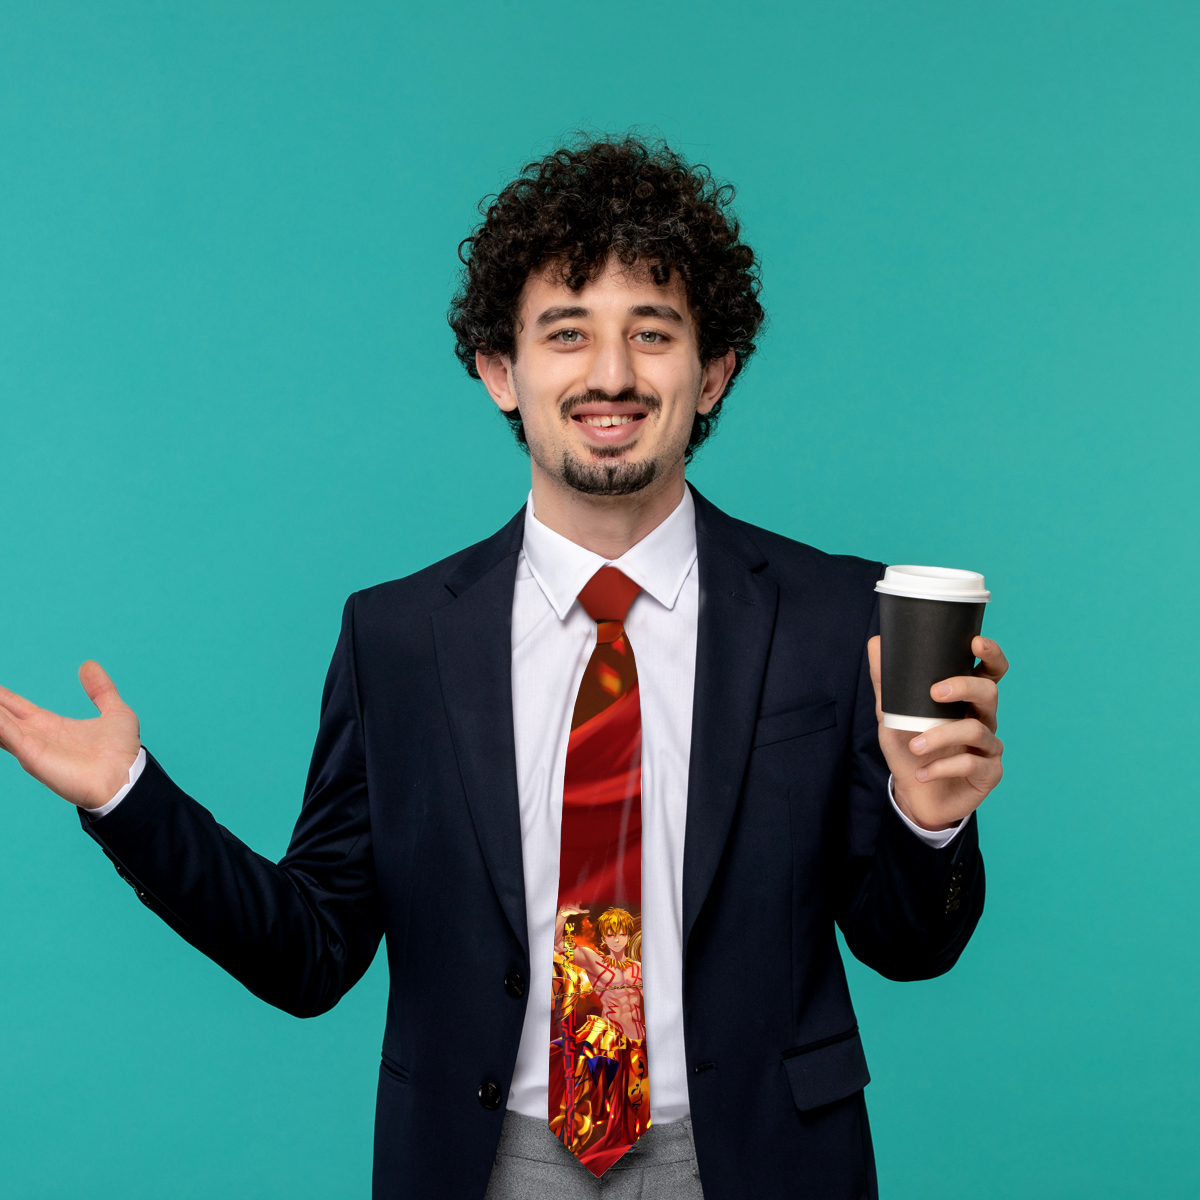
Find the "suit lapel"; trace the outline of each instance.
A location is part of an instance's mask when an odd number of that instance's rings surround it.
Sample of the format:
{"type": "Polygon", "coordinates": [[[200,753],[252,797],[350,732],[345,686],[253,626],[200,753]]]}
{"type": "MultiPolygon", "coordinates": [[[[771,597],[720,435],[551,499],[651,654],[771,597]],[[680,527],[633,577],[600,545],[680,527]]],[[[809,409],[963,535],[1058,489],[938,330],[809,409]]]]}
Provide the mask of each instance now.
{"type": "Polygon", "coordinates": [[[518,554],[523,538],[524,509],[496,535],[470,552],[445,583],[454,600],[432,613],[438,668],[455,752],[475,831],[496,893],[517,938],[528,956],[519,805],[515,756],[511,674],[511,616],[518,554]]]}
{"type": "Polygon", "coordinates": [[[778,590],[774,582],[760,573],[767,560],[736,523],[693,490],[696,505],[699,599],[698,635],[683,874],[683,931],[685,954],[689,936],[714,879],[733,820],[749,756],[776,613],[778,590]]]}

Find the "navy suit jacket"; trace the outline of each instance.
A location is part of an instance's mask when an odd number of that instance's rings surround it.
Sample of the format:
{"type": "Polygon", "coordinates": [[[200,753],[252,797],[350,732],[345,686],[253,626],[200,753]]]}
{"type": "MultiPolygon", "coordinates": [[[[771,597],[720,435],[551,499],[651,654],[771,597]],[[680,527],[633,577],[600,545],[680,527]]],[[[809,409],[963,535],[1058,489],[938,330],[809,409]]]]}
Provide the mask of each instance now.
{"type": "MultiPolygon", "coordinates": [[[[300,1017],[325,1013],[362,976],[385,934],[391,984],[378,1085],[374,1169],[375,1200],[484,1197],[522,1030],[530,974],[511,701],[510,616],[524,511],[492,537],[422,572],[351,596],[325,688],[320,726],[301,812],[287,854],[278,865],[254,853],[176,786],[153,759],[119,807],[86,826],[150,909],[264,1000],[300,1017]]],[[[683,1003],[690,1100],[702,1186],[707,1200],[856,1199],[877,1194],[863,1090],[869,1078],[835,935],[835,920],[856,957],[893,980],[922,980],[952,967],[983,910],[984,878],[974,818],[948,848],[933,850],[906,829],[888,802],[865,646],[878,627],[877,563],[830,555],[730,518],[696,494],[700,607],[683,883],[683,1003]]]]}

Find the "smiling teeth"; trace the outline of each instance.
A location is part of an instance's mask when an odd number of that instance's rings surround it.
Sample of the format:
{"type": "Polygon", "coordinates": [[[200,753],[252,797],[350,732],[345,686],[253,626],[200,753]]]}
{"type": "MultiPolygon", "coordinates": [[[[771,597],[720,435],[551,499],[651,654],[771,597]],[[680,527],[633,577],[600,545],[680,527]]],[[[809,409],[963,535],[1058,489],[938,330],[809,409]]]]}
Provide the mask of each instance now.
{"type": "Polygon", "coordinates": [[[631,423],[637,419],[630,415],[621,415],[611,416],[606,415],[602,416],[586,416],[582,418],[583,422],[590,425],[604,427],[623,425],[631,423]]]}

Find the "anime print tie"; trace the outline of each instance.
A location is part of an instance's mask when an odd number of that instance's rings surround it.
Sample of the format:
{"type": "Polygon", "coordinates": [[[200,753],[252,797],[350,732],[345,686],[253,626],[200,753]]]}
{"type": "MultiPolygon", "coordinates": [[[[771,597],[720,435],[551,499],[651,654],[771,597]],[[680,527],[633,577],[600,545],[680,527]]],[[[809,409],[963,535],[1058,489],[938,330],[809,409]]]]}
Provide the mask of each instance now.
{"type": "Polygon", "coordinates": [[[597,1178],[627,1151],[651,1125],[641,965],[641,718],[636,663],[622,623],[640,588],[614,567],[602,567],[579,594],[579,602],[597,624],[597,641],[584,673],[573,711],[564,778],[557,919],[553,957],[548,1117],[551,1130],[597,1178]]]}

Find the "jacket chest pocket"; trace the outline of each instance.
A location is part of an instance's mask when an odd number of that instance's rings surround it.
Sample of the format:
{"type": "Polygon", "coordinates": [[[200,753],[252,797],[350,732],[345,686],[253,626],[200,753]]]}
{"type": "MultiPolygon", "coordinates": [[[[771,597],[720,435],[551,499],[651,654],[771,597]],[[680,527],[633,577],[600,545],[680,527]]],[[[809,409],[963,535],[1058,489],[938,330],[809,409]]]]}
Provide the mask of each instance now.
{"type": "Polygon", "coordinates": [[[755,749],[797,738],[826,729],[837,726],[837,706],[833,700],[808,705],[775,715],[762,717],[757,721],[753,745],[755,749]]]}

